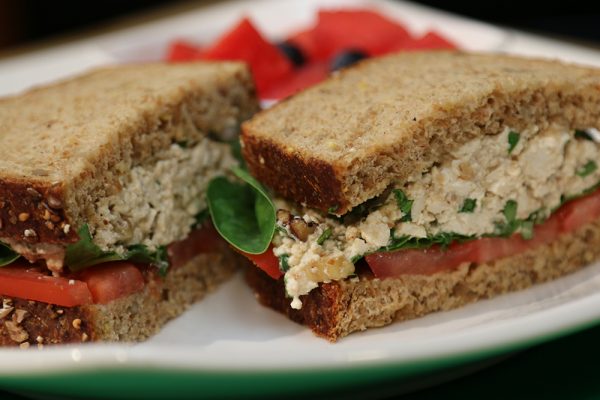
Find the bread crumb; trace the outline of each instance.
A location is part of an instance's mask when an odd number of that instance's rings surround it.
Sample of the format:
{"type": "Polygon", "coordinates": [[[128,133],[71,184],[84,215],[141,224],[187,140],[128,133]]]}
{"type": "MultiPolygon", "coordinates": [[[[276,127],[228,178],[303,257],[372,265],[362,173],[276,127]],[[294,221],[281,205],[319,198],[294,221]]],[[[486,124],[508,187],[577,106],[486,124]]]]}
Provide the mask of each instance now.
{"type": "Polygon", "coordinates": [[[23,342],[19,344],[20,349],[24,350],[29,348],[30,347],[30,343],[28,342],[23,342]]]}
{"type": "Polygon", "coordinates": [[[80,320],[82,319],[77,318],[72,321],[72,326],[76,329],[80,329],[82,321],[80,320]]]}

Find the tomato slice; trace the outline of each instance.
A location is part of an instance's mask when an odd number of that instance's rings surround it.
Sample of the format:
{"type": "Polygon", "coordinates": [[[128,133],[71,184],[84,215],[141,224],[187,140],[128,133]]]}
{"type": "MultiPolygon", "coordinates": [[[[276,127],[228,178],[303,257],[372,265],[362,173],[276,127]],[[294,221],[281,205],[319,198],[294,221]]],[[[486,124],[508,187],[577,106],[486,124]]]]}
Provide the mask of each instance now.
{"type": "Polygon", "coordinates": [[[132,263],[123,261],[100,264],[82,271],[79,275],[79,278],[86,283],[89,290],[91,292],[94,303],[104,304],[140,291],[144,288],[145,282],[142,274],[138,268],[132,263]]]}
{"type": "Polygon", "coordinates": [[[571,232],[588,222],[600,217],[600,190],[597,191],[589,195],[569,202],[562,206],[557,212],[557,214],[561,221],[561,231],[565,233],[571,232]]]}
{"type": "Polygon", "coordinates": [[[279,279],[283,274],[279,268],[279,262],[278,258],[274,255],[273,250],[273,244],[264,253],[260,254],[251,254],[243,252],[244,251],[236,250],[239,252],[250,260],[258,267],[274,279],[279,279]]]}
{"type": "Polygon", "coordinates": [[[282,80],[292,72],[293,68],[292,64],[278,48],[265,40],[248,19],[245,18],[233,29],[222,37],[212,46],[207,49],[202,55],[202,59],[209,60],[237,60],[244,61],[249,64],[256,82],[258,92],[261,94],[273,84],[282,80]]]}
{"type": "Polygon", "coordinates": [[[192,230],[186,239],[170,244],[167,249],[171,265],[169,266],[172,268],[180,267],[197,255],[203,253],[218,252],[222,245],[223,241],[211,223],[207,222],[201,228],[192,230]]]}
{"type": "Polygon", "coordinates": [[[535,226],[533,238],[529,240],[523,239],[520,234],[515,234],[509,238],[496,237],[473,240],[462,243],[454,243],[444,250],[438,246],[434,246],[428,249],[412,249],[370,254],[364,257],[376,277],[381,278],[396,277],[405,274],[430,274],[457,267],[463,262],[484,263],[521,253],[554,240],[561,234],[568,233],[583,226],[590,221],[600,217],[600,190],[589,195],[569,202],[564,205],[542,224],[535,226]]]}
{"type": "Polygon", "coordinates": [[[6,296],[15,297],[67,307],[90,304],[93,302],[92,294],[85,283],[79,280],[75,280],[61,277],[54,277],[41,273],[38,268],[33,268],[20,260],[8,266],[0,267],[0,293],[6,296]]]}

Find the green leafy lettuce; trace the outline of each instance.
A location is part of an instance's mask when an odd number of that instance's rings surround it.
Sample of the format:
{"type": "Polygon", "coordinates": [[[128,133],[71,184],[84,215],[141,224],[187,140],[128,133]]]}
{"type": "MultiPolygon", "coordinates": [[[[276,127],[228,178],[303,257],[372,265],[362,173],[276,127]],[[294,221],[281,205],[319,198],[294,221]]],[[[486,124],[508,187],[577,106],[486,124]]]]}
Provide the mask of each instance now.
{"type": "Polygon", "coordinates": [[[0,267],[7,265],[18,259],[20,256],[19,254],[15,252],[8,246],[0,242],[0,267]]]}
{"type": "Polygon", "coordinates": [[[87,267],[105,262],[129,260],[135,262],[143,263],[152,265],[158,268],[160,274],[165,274],[169,265],[168,256],[166,247],[162,246],[153,251],[149,250],[147,246],[138,244],[129,246],[124,253],[120,254],[115,252],[103,250],[93,242],[87,224],[84,224],[78,231],[80,240],[73,244],[67,246],[65,256],[65,265],[73,272],[81,270],[87,267]]]}
{"type": "Polygon", "coordinates": [[[250,254],[260,254],[267,250],[274,234],[276,225],[276,212],[275,207],[264,187],[245,170],[240,168],[235,168],[231,171],[245,183],[230,182],[226,177],[215,177],[209,184],[207,190],[207,200],[211,217],[215,227],[222,237],[237,249],[250,254]]]}

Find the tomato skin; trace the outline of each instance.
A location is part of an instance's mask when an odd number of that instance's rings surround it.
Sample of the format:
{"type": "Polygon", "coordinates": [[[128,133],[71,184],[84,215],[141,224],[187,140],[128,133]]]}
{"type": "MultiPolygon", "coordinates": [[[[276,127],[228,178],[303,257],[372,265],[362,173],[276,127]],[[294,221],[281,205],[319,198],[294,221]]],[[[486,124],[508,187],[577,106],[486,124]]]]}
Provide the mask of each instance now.
{"type": "Polygon", "coordinates": [[[273,245],[271,244],[269,248],[263,253],[259,254],[251,254],[243,252],[244,251],[236,250],[254,263],[258,267],[274,279],[279,279],[283,274],[279,268],[279,260],[273,252],[273,245]]]}
{"type": "Polygon", "coordinates": [[[597,190],[596,192],[581,198],[569,202],[562,206],[556,213],[561,221],[561,232],[565,233],[569,233],[588,222],[600,217],[600,190],[597,190]]]}
{"type": "Polygon", "coordinates": [[[67,307],[71,307],[81,305],[85,305],[93,303],[92,295],[86,284],[79,280],[74,280],[66,278],[49,276],[40,272],[38,268],[33,268],[22,261],[18,261],[9,265],[0,268],[0,293],[6,296],[19,298],[36,301],[67,307]]]}
{"type": "Polygon", "coordinates": [[[199,228],[192,230],[186,239],[172,243],[167,249],[171,265],[170,268],[177,268],[183,265],[200,253],[204,253],[219,252],[224,243],[214,227],[209,221],[199,228]]]}
{"type": "Polygon", "coordinates": [[[82,271],[79,276],[82,281],[86,283],[88,288],[91,293],[94,303],[100,304],[104,304],[140,291],[144,288],[145,284],[144,278],[140,270],[132,263],[125,261],[119,261],[100,264],[82,271]]]}

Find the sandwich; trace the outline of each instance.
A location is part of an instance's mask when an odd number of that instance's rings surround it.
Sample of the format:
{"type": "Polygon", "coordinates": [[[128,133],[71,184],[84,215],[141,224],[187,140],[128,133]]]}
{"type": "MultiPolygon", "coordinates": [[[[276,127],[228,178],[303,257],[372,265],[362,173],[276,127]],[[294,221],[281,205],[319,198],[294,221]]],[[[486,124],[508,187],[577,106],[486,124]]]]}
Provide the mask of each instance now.
{"type": "Polygon", "coordinates": [[[207,216],[205,190],[210,179],[228,172],[237,162],[229,142],[236,136],[241,122],[251,116],[258,108],[253,81],[245,65],[238,63],[188,63],[135,65],[104,68],[64,81],[0,100],[0,345],[41,346],[48,344],[93,341],[138,341],[146,338],[230,276],[237,268],[239,260],[216,235],[207,216]]]}
{"type": "Polygon", "coordinates": [[[318,335],[333,341],[354,332],[449,309],[553,279],[587,265],[600,257],[600,70],[553,61],[513,57],[504,55],[451,52],[413,52],[366,60],[260,113],[242,125],[241,141],[246,170],[236,170],[247,186],[218,177],[208,185],[209,203],[217,231],[259,267],[249,269],[246,278],[260,302],[311,328],[318,335]],[[226,192],[247,193],[234,201],[211,204],[226,192]],[[228,206],[230,214],[241,216],[234,230],[224,222],[228,206]],[[233,233],[245,229],[244,237],[233,233]],[[254,242],[247,238],[254,231],[254,242]]]}

